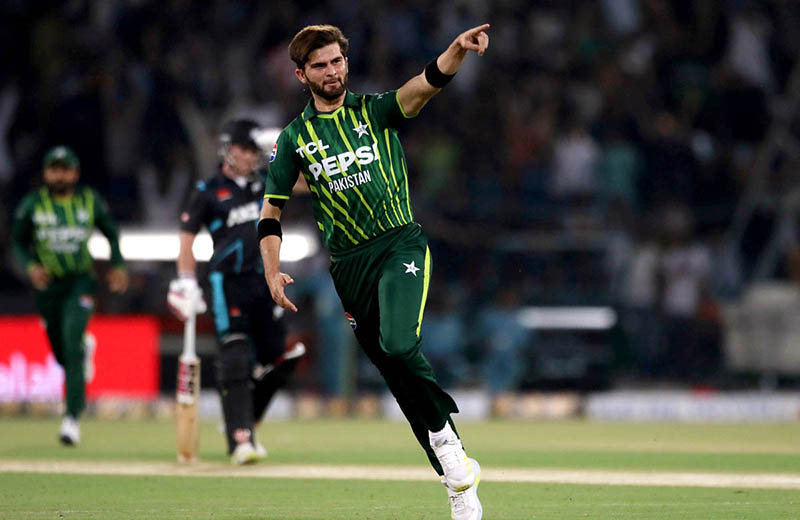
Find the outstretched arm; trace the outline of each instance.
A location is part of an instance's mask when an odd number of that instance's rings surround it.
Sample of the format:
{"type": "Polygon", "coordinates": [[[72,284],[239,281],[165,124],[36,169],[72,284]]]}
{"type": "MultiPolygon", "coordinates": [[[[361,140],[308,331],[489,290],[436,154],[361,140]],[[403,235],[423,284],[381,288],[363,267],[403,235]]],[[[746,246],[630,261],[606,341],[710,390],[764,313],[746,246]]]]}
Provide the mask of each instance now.
{"type": "MultiPolygon", "coordinates": [[[[489,28],[490,24],[484,24],[461,33],[437,59],[436,64],[441,74],[452,75],[458,71],[468,51],[474,51],[481,57],[487,48],[489,40],[488,35],[485,31],[489,28]]],[[[408,116],[416,116],[429,99],[442,90],[430,84],[426,76],[425,70],[418,75],[412,78],[398,90],[397,96],[404,113],[408,116]]]]}

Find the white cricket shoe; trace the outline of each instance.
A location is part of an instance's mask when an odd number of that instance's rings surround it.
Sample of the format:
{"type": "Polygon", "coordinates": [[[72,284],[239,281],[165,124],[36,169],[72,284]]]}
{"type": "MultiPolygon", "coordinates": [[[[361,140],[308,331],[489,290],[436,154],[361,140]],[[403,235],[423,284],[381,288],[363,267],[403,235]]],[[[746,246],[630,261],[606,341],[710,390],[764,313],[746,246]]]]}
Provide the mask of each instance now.
{"type": "Polygon", "coordinates": [[[474,484],[465,490],[461,491],[453,491],[446,483],[444,478],[442,482],[446,486],[451,509],[451,520],[481,520],[482,516],[482,506],[478,498],[477,493],[481,472],[479,464],[473,459],[469,459],[471,463],[476,476],[474,484]]]}
{"type": "Polygon", "coordinates": [[[464,491],[474,484],[477,474],[471,460],[467,457],[460,440],[450,427],[449,423],[445,423],[445,427],[439,432],[429,432],[429,438],[430,444],[444,472],[444,478],[448,487],[455,491],[464,491]]]}
{"type": "Polygon", "coordinates": [[[256,449],[251,442],[247,441],[238,444],[231,455],[231,461],[233,464],[240,465],[252,464],[258,461],[260,457],[256,449]]]}
{"type": "Polygon", "coordinates": [[[80,440],[80,429],[78,421],[67,414],[62,420],[59,436],[59,439],[62,444],[68,446],[74,446],[78,444],[80,440]]]}

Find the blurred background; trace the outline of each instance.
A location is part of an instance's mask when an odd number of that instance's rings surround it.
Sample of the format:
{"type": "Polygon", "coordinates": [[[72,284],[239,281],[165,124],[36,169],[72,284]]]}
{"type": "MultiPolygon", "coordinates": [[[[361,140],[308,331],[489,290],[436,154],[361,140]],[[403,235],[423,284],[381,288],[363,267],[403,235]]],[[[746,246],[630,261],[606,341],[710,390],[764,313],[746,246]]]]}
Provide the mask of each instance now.
{"type": "MultiPolygon", "coordinates": [[[[476,415],[571,414],[592,410],[590,396],[671,395],[706,395],[724,390],[748,396],[790,391],[800,386],[800,174],[800,3],[789,0],[665,0],[329,1],[167,0],[43,1],[7,0],[0,4],[0,207],[0,313],[6,321],[36,313],[24,272],[12,262],[8,240],[8,219],[25,191],[40,185],[42,152],[56,143],[74,147],[82,162],[82,180],[104,193],[122,230],[177,234],[177,215],[193,181],[213,175],[217,166],[217,131],[228,118],[247,115],[268,127],[283,127],[301,111],[309,96],[296,79],[286,46],[297,30],[311,23],[337,24],[349,38],[350,89],[360,93],[397,89],[468,27],[491,22],[489,52],[480,59],[470,55],[453,82],[400,132],[408,160],[413,212],[430,237],[435,267],[423,329],[424,349],[445,387],[467,395],[461,408],[476,407],[476,415]]],[[[327,272],[327,251],[318,247],[316,253],[283,265],[297,281],[292,294],[301,311],[290,319],[291,341],[303,341],[311,350],[291,389],[341,413],[372,406],[363,397],[383,395],[383,380],[358,351],[327,272]]],[[[175,263],[168,260],[130,260],[133,285],[123,298],[100,292],[97,317],[144,316],[154,323],[155,394],[171,394],[183,327],[167,313],[165,298],[175,263]]],[[[24,400],[18,359],[10,360],[25,345],[0,338],[0,401],[24,400]]],[[[318,242],[308,200],[297,195],[287,206],[283,220],[294,231],[318,242]]],[[[200,319],[200,354],[209,360],[215,349],[211,317],[200,319]]],[[[212,363],[206,362],[203,387],[214,387],[212,363]]]]}

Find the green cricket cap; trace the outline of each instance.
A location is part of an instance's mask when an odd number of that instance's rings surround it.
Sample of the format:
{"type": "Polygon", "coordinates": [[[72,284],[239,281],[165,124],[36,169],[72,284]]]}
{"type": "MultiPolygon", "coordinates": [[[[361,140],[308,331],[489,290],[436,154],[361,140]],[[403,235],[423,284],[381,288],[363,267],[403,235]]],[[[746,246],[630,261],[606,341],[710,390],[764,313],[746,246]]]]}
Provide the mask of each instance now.
{"type": "Polygon", "coordinates": [[[45,155],[43,161],[43,166],[46,168],[56,163],[60,163],[70,168],[79,168],[79,160],[75,152],[67,146],[59,145],[48,150],[45,155]]]}

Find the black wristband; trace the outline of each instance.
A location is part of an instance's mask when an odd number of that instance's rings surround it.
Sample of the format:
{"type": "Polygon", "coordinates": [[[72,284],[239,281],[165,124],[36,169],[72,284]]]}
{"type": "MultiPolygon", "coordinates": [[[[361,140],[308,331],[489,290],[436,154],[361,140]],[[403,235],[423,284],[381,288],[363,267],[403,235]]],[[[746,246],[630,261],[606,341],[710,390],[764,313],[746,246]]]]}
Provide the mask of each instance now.
{"type": "Polygon", "coordinates": [[[444,73],[438,68],[437,59],[434,59],[426,66],[424,72],[425,78],[434,88],[442,88],[450,82],[455,75],[456,74],[449,75],[444,73]]]}
{"type": "Polygon", "coordinates": [[[282,231],[280,222],[276,219],[272,218],[267,218],[259,220],[257,228],[258,232],[258,241],[259,245],[263,238],[273,235],[281,239],[282,239],[282,231]]]}

